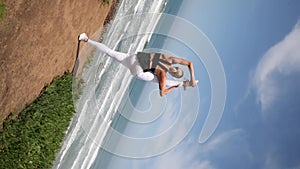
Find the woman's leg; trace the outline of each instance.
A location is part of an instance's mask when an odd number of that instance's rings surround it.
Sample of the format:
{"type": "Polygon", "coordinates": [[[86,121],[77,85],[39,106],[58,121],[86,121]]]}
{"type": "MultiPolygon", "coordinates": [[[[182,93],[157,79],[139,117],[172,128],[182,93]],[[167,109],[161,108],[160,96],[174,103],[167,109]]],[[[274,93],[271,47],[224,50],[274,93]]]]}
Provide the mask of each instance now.
{"type": "Polygon", "coordinates": [[[105,45],[101,43],[88,39],[87,43],[88,43],[95,47],[102,52],[106,53],[106,54],[115,59],[119,61],[120,62],[126,58],[127,56],[128,58],[128,54],[115,51],[109,48],[105,45]]]}

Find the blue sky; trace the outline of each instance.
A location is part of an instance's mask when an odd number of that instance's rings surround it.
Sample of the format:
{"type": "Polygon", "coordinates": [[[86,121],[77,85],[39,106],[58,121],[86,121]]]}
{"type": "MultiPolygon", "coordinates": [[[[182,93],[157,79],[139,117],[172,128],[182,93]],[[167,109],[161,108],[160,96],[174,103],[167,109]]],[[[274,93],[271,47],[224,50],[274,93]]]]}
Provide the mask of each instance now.
{"type": "MultiPolygon", "coordinates": [[[[300,168],[300,132],[299,128],[300,112],[300,93],[300,0],[250,0],[246,1],[232,0],[227,1],[205,0],[186,0],[182,5],[178,15],[186,19],[200,29],[210,40],[216,49],[223,64],[226,76],[227,88],[227,98],[224,113],[218,127],[211,137],[203,144],[198,144],[198,138],[207,114],[200,114],[197,119],[191,131],[184,139],[168,152],[153,158],[139,159],[129,159],[111,155],[115,162],[109,168],[148,168],[163,169],[167,168],[178,169],[213,169],[258,168],[273,169],[280,168],[295,169],[300,168]]],[[[199,112],[207,112],[210,104],[210,82],[204,67],[199,65],[195,76],[201,81],[198,88],[201,98],[199,112]]],[[[173,109],[170,114],[165,115],[165,120],[174,120],[173,109]]],[[[126,131],[129,133],[137,131],[139,127],[126,131]]],[[[175,91],[169,98],[179,97],[175,91]]],[[[139,130],[144,136],[147,128],[139,130]]],[[[166,110],[172,109],[172,105],[167,105],[166,110]]],[[[163,124],[162,130],[167,127],[163,124]]],[[[164,140],[158,140],[163,144],[164,140]]]]}
{"type": "Polygon", "coordinates": [[[300,168],[299,156],[300,144],[300,133],[298,124],[300,108],[298,101],[300,95],[299,90],[300,52],[299,48],[300,40],[300,1],[228,1],[224,2],[216,1],[194,1],[190,0],[184,2],[179,15],[185,18],[194,24],[206,34],[215,46],[223,63],[226,75],[227,85],[227,99],[226,106],[222,120],[213,136],[204,145],[196,144],[194,136],[190,136],[190,142],[183,143],[177,151],[183,151],[176,156],[182,157],[177,168],[300,168]],[[188,166],[192,163],[196,166],[188,166]]]}

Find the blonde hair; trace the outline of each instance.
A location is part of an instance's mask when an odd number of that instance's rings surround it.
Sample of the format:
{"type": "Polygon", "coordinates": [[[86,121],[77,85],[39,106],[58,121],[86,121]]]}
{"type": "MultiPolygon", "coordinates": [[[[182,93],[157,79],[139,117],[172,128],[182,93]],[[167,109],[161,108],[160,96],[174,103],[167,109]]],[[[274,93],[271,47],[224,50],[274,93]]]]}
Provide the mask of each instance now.
{"type": "Polygon", "coordinates": [[[181,78],[184,74],[183,70],[181,68],[177,67],[172,67],[172,65],[169,69],[169,73],[170,71],[174,77],[177,78],[181,78]]]}

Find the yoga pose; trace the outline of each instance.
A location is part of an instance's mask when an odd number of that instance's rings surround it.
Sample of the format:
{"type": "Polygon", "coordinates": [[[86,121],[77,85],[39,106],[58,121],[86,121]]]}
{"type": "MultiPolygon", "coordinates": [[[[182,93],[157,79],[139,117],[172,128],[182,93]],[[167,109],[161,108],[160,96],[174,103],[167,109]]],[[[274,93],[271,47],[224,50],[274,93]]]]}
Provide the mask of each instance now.
{"type": "Polygon", "coordinates": [[[166,95],[174,89],[183,86],[185,90],[189,86],[193,87],[197,85],[198,81],[194,77],[194,70],[192,62],[181,58],[178,58],[158,53],[150,53],[138,52],[137,54],[129,55],[128,54],[115,51],[109,48],[105,45],[101,43],[89,39],[86,33],[81,33],[78,40],[86,42],[95,47],[99,50],[105,53],[112,58],[116,60],[122,64],[129,69],[132,75],[138,77],[136,78],[146,81],[150,81],[159,83],[160,95],[162,96],[166,95]],[[178,79],[182,77],[184,73],[181,68],[172,66],[174,64],[179,64],[183,65],[188,66],[190,74],[190,81],[188,80],[182,81],[168,80],[166,76],[167,72],[172,76],[178,79]]]}

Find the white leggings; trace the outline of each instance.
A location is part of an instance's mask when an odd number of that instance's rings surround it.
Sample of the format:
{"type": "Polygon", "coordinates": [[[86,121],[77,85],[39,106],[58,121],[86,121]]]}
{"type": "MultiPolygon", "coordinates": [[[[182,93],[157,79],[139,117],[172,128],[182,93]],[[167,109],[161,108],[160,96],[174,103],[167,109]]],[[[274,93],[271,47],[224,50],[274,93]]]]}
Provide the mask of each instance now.
{"type": "Polygon", "coordinates": [[[109,56],[120,62],[129,56],[128,54],[115,51],[109,48],[105,45],[103,44],[89,39],[87,42],[88,43],[95,47],[102,52],[106,53],[109,56]]]}
{"type": "MultiPolygon", "coordinates": [[[[109,48],[105,45],[103,44],[89,39],[87,42],[88,43],[95,47],[102,52],[106,53],[107,55],[123,64],[125,66],[130,70],[131,74],[136,76],[139,79],[145,81],[154,82],[158,83],[158,80],[156,76],[149,72],[143,72],[142,68],[141,67],[136,60],[135,55],[133,55],[131,56],[125,53],[115,51],[109,48]]],[[[171,87],[171,86],[175,86],[179,84],[182,84],[182,82],[178,81],[170,80],[166,80],[166,86],[171,87]]]]}

